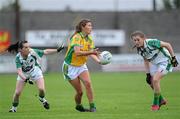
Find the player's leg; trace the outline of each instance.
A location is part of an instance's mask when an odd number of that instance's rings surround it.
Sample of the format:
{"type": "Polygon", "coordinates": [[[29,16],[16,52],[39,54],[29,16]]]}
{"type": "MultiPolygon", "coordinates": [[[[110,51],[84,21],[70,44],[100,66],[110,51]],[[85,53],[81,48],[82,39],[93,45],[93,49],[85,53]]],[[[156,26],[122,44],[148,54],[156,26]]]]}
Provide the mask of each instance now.
{"type": "Polygon", "coordinates": [[[90,111],[86,109],[85,109],[81,103],[83,93],[82,88],[82,87],[79,77],[80,73],[84,71],[85,70],[87,70],[87,67],[81,66],[83,67],[75,67],[64,62],[63,65],[62,69],[63,73],[65,79],[68,80],[71,85],[72,85],[76,92],[75,97],[76,106],[76,110],[80,111],[81,112],[90,111]]]}
{"type": "Polygon", "coordinates": [[[42,78],[44,77],[40,78],[35,81],[39,91],[39,99],[42,103],[45,109],[49,109],[50,107],[48,102],[45,98],[45,91],[44,78],[42,78]]]}
{"type": "Polygon", "coordinates": [[[165,105],[167,102],[163,97],[161,93],[160,85],[160,81],[164,75],[168,74],[167,73],[172,71],[172,65],[167,61],[163,62],[162,61],[159,65],[158,63],[158,68],[156,73],[154,74],[153,79],[154,95],[154,99],[153,103],[152,110],[159,110],[161,105],[165,105]]]}
{"type": "Polygon", "coordinates": [[[70,84],[72,85],[76,92],[75,97],[75,102],[77,105],[81,104],[82,97],[83,93],[81,84],[79,78],[77,78],[73,80],[69,80],[70,84]]]}
{"type": "Polygon", "coordinates": [[[96,107],[94,101],[93,91],[92,84],[90,78],[89,72],[90,71],[86,70],[82,72],[79,76],[83,83],[86,89],[86,94],[88,98],[90,107],[90,111],[95,112],[96,111],[96,107]]]}
{"type": "MultiPolygon", "coordinates": [[[[164,62],[162,62],[159,66],[158,71],[160,71],[161,72],[163,76],[167,74],[168,72],[172,72],[173,67],[172,66],[170,62],[166,61],[164,62]]],[[[163,98],[162,94],[160,94],[159,99],[159,104],[160,108],[162,105],[166,105],[167,104],[167,100],[163,98]]]]}
{"type": "Polygon", "coordinates": [[[45,98],[45,87],[44,80],[43,76],[42,71],[39,67],[35,67],[33,72],[31,72],[30,76],[33,81],[35,81],[37,87],[39,92],[39,99],[43,105],[45,109],[49,109],[50,107],[48,102],[45,98]]]}
{"type": "MultiPolygon", "coordinates": [[[[158,65],[154,65],[152,64],[150,68],[150,72],[152,77],[152,83],[151,81],[152,85],[151,83],[152,86],[150,86],[153,87],[153,82],[154,76],[156,73],[156,72],[160,71],[158,72],[163,72],[161,71],[165,69],[163,68],[159,68],[159,66],[158,65]]],[[[166,103],[166,101],[163,97],[161,93],[159,96],[159,107],[162,105],[165,105],[166,103]]],[[[157,97],[154,93],[154,97],[153,102],[157,103],[155,102],[157,101],[155,97],[157,97]]],[[[155,107],[159,108],[157,106],[151,106],[153,107],[157,108],[155,107]]],[[[154,92],[154,89],[152,88],[153,90],[154,92]]],[[[154,105],[154,103],[152,104],[154,105]]],[[[160,83],[160,82],[159,81],[159,83],[160,83]]]]}
{"type": "Polygon", "coordinates": [[[82,90],[82,86],[80,81],[78,77],[76,79],[70,80],[69,81],[70,84],[72,85],[76,92],[75,97],[76,108],[75,106],[76,110],[77,110],[81,112],[85,112],[90,110],[85,109],[82,104],[81,102],[82,100],[83,91],[82,90]]]}
{"type": "Polygon", "coordinates": [[[165,97],[162,96],[162,93],[159,97],[159,107],[163,106],[161,105],[166,105],[167,104],[167,100],[163,98],[165,97]]]}
{"type": "Polygon", "coordinates": [[[16,87],[13,98],[12,107],[9,111],[10,112],[16,112],[17,110],[17,108],[19,104],[19,98],[23,90],[25,83],[22,79],[18,79],[20,80],[17,80],[16,85],[16,87]]]}
{"type": "Polygon", "coordinates": [[[152,110],[159,110],[159,100],[161,93],[160,83],[160,79],[161,79],[163,75],[162,72],[157,71],[153,77],[153,81],[154,93],[154,98],[152,108],[152,110]]]}

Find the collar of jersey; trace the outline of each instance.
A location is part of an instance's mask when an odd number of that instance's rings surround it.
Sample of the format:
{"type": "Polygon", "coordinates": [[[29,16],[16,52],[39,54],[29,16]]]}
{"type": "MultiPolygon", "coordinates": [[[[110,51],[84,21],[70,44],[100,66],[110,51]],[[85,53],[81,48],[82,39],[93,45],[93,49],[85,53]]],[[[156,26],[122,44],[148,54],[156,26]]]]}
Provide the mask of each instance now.
{"type": "MultiPolygon", "coordinates": [[[[23,58],[20,52],[19,51],[19,55],[21,60],[25,60],[27,59],[23,59],[23,58]]],[[[27,58],[28,60],[28,58],[31,54],[29,53],[27,58]]]]}
{"type": "Polygon", "coordinates": [[[142,48],[146,48],[147,47],[147,43],[145,39],[144,42],[144,47],[142,48]]]}
{"type": "Polygon", "coordinates": [[[89,36],[87,34],[86,36],[81,32],[79,32],[80,36],[85,39],[87,37],[88,40],[89,38],[89,36]]]}

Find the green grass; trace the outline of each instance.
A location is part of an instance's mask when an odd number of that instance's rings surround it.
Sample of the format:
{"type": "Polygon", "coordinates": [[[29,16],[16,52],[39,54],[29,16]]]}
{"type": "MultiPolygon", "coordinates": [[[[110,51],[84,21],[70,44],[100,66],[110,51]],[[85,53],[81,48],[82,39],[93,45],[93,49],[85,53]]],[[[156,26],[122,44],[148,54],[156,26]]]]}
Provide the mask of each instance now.
{"type": "MultiPolygon", "coordinates": [[[[20,103],[17,113],[8,113],[9,108],[10,109],[12,101],[12,96],[15,88],[16,74],[0,74],[0,119],[180,119],[180,76],[178,72],[169,74],[161,81],[161,85],[162,93],[168,100],[168,106],[163,106],[160,110],[156,112],[152,112],[150,109],[153,97],[153,93],[145,82],[145,74],[140,72],[128,73],[118,73],[91,73],[91,76],[95,94],[95,100],[97,108],[97,113],[83,113],[77,112],[74,108],[74,90],[68,82],[63,80],[62,74],[58,73],[45,73],[46,92],[46,96],[51,106],[51,110],[46,110],[44,109],[36,96],[38,94],[37,89],[35,85],[32,86],[27,84],[20,98],[20,103]]],[[[88,102],[84,91],[83,100],[83,104],[88,107],[88,102]]]]}

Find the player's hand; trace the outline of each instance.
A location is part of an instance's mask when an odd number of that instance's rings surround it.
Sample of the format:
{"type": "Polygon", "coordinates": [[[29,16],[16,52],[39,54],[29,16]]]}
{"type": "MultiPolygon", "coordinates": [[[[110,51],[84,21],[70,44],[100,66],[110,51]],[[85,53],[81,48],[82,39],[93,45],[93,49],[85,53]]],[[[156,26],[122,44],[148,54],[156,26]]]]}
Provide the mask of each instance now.
{"type": "Polygon", "coordinates": [[[32,85],[34,84],[32,80],[29,79],[31,78],[26,78],[24,82],[27,83],[27,82],[32,85]]]}
{"type": "Polygon", "coordinates": [[[30,78],[26,78],[24,82],[27,83],[30,78]]]}
{"type": "Polygon", "coordinates": [[[148,85],[149,83],[149,86],[153,89],[154,89],[153,84],[152,80],[153,81],[151,74],[150,76],[150,73],[146,73],[146,81],[148,85]]]}
{"type": "Polygon", "coordinates": [[[101,54],[100,53],[99,48],[96,48],[92,50],[92,54],[97,55],[101,54]]]}
{"type": "Polygon", "coordinates": [[[57,52],[59,52],[64,49],[64,43],[63,43],[57,48],[57,52]]]}
{"type": "Polygon", "coordinates": [[[178,62],[175,56],[173,56],[171,60],[171,65],[172,63],[173,67],[177,67],[178,63],[178,62]]]}
{"type": "Polygon", "coordinates": [[[151,83],[152,78],[150,74],[151,73],[146,73],[146,81],[150,86],[152,82],[151,83]]]}
{"type": "Polygon", "coordinates": [[[29,80],[28,83],[32,85],[34,84],[32,80],[29,80]]]}

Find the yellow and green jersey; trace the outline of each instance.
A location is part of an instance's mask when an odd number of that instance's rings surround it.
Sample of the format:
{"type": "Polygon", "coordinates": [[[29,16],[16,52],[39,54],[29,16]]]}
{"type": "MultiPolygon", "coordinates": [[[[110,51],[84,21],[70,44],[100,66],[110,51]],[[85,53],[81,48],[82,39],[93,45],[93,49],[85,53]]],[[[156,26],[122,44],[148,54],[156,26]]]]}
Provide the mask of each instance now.
{"type": "Polygon", "coordinates": [[[68,46],[68,50],[67,50],[65,58],[65,62],[70,65],[77,66],[81,66],[86,63],[88,56],[77,56],[74,51],[74,47],[77,46],[79,46],[81,51],[88,51],[94,48],[94,43],[91,36],[87,35],[89,36],[85,36],[80,32],[81,33],[76,33],[70,40],[70,42],[68,46]]]}

